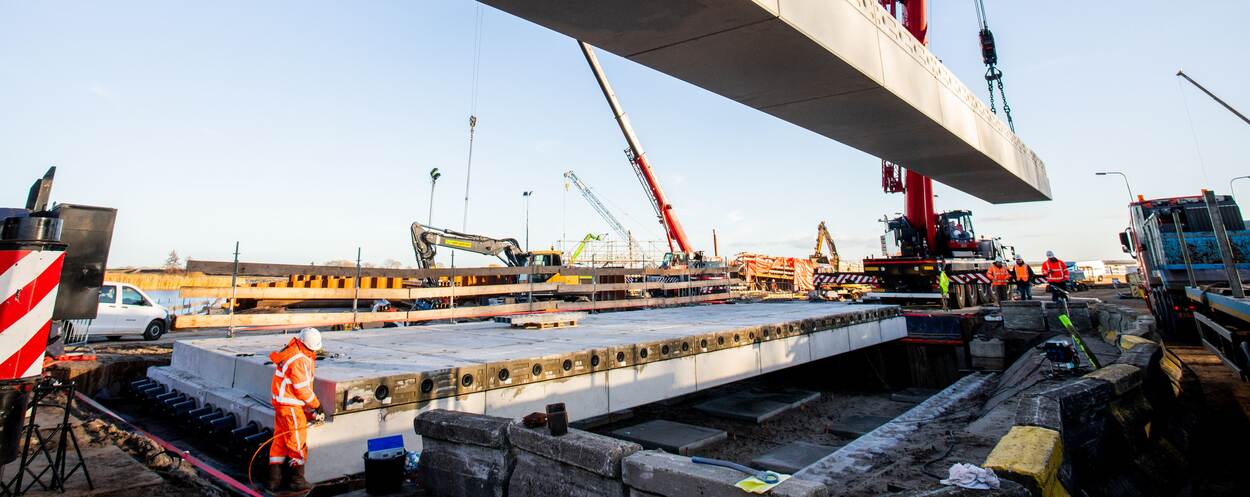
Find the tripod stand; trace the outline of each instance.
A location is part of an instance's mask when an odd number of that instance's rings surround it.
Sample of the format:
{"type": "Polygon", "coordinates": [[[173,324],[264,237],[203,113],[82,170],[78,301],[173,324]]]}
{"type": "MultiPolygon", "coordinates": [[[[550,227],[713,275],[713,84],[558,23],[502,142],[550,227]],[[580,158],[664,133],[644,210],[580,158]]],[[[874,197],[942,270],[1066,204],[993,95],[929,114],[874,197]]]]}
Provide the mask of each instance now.
{"type": "Polygon", "coordinates": [[[73,382],[61,384],[51,379],[46,379],[33,388],[30,414],[25,429],[25,433],[17,473],[9,480],[0,482],[0,497],[21,496],[37,484],[43,490],[65,491],[65,482],[80,469],[91,490],[94,486],[82,455],[77,438],[73,432],[69,419],[74,397],[73,382]],[[41,409],[61,409],[59,423],[52,427],[47,435],[41,432],[41,427],[38,423],[37,416],[41,409]],[[76,461],[72,467],[67,467],[67,457],[71,444],[76,461]],[[33,469],[32,464],[41,460],[47,465],[37,472],[33,469]],[[64,401],[61,405],[58,394],[63,394],[64,401]],[[29,474],[30,481],[25,480],[29,474]]]}

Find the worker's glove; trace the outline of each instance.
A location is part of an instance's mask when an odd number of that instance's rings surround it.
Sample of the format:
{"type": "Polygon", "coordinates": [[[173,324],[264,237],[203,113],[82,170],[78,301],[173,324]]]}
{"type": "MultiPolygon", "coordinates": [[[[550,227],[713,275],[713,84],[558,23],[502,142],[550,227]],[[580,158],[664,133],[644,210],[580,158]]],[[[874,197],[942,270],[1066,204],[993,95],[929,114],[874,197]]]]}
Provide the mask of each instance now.
{"type": "Polygon", "coordinates": [[[326,417],[324,410],[320,405],[316,408],[312,410],[312,420],[316,423],[322,423],[325,421],[326,417]]]}

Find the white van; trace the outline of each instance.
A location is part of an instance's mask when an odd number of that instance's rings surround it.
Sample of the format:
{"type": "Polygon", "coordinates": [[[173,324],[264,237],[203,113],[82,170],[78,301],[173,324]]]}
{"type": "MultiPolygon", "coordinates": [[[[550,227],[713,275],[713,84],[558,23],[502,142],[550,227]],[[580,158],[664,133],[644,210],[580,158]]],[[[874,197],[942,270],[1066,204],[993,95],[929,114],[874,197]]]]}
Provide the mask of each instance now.
{"type": "Polygon", "coordinates": [[[156,340],[168,330],[172,315],[166,308],[158,304],[140,289],[132,285],[106,281],[101,286],[97,316],[89,325],[90,334],[96,336],[104,336],[113,341],[123,335],[142,335],[145,340],[156,340]]]}

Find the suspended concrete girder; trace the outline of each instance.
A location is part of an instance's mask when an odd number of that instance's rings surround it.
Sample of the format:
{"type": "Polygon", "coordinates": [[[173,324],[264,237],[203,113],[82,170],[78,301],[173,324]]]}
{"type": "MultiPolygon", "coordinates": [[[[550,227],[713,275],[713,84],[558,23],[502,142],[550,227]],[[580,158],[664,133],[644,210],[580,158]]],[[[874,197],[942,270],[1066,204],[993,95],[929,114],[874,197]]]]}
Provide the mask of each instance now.
{"type": "Polygon", "coordinates": [[[602,0],[578,2],[555,0],[478,0],[486,4],[629,59],[863,151],[904,166],[992,203],[1048,200],[1051,194],[1044,163],[925,47],[873,0],[602,0]]]}

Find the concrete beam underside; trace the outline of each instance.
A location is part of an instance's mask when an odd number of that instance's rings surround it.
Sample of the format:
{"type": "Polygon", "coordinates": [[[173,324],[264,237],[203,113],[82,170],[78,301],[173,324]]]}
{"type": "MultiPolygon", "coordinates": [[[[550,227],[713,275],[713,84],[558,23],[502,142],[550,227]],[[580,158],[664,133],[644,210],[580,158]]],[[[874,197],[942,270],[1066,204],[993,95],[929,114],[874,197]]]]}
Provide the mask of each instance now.
{"type": "Polygon", "coordinates": [[[934,178],[940,182],[992,203],[1049,200],[1052,194],[1043,162],[924,46],[918,42],[874,0],[604,0],[592,2],[567,2],[556,0],[478,0],[496,8],[629,59],[814,132],[934,178]]]}
{"type": "MultiPolygon", "coordinates": [[[[905,319],[892,314],[886,318],[731,347],[669,359],[507,387],[486,389],[466,394],[336,414],[326,424],[310,430],[308,478],[320,481],[364,470],[360,458],[366,438],[402,433],[409,449],[419,450],[421,443],[412,430],[412,420],[418,413],[437,408],[515,418],[543,409],[548,402],[565,402],[574,421],[671,398],[905,337],[905,319]]],[[[706,337],[705,331],[724,327],[735,320],[754,325],[818,316],[842,315],[866,309],[886,309],[890,306],[800,303],[796,304],[753,304],[666,309],[593,315],[577,328],[519,332],[498,323],[476,323],[325,334],[327,352],[346,351],[346,356],[319,361],[316,390],[323,403],[335,403],[335,383],[400,374],[406,366],[410,372],[430,367],[429,356],[412,352],[419,347],[452,363],[474,361],[470,357],[492,360],[505,353],[521,359],[527,353],[508,344],[525,336],[534,337],[525,347],[534,358],[568,347],[599,346],[627,334],[637,343],[653,342],[658,337],[706,337]],[[387,353],[343,346],[343,341],[384,345],[387,353]]],[[[149,369],[149,377],[198,400],[235,413],[241,426],[251,422],[272,427],[273,412],[266,400],[273,366],[264,363],[263,356],[290,337],[264,336],[177,342],[172,366],[149,369]]]]}

